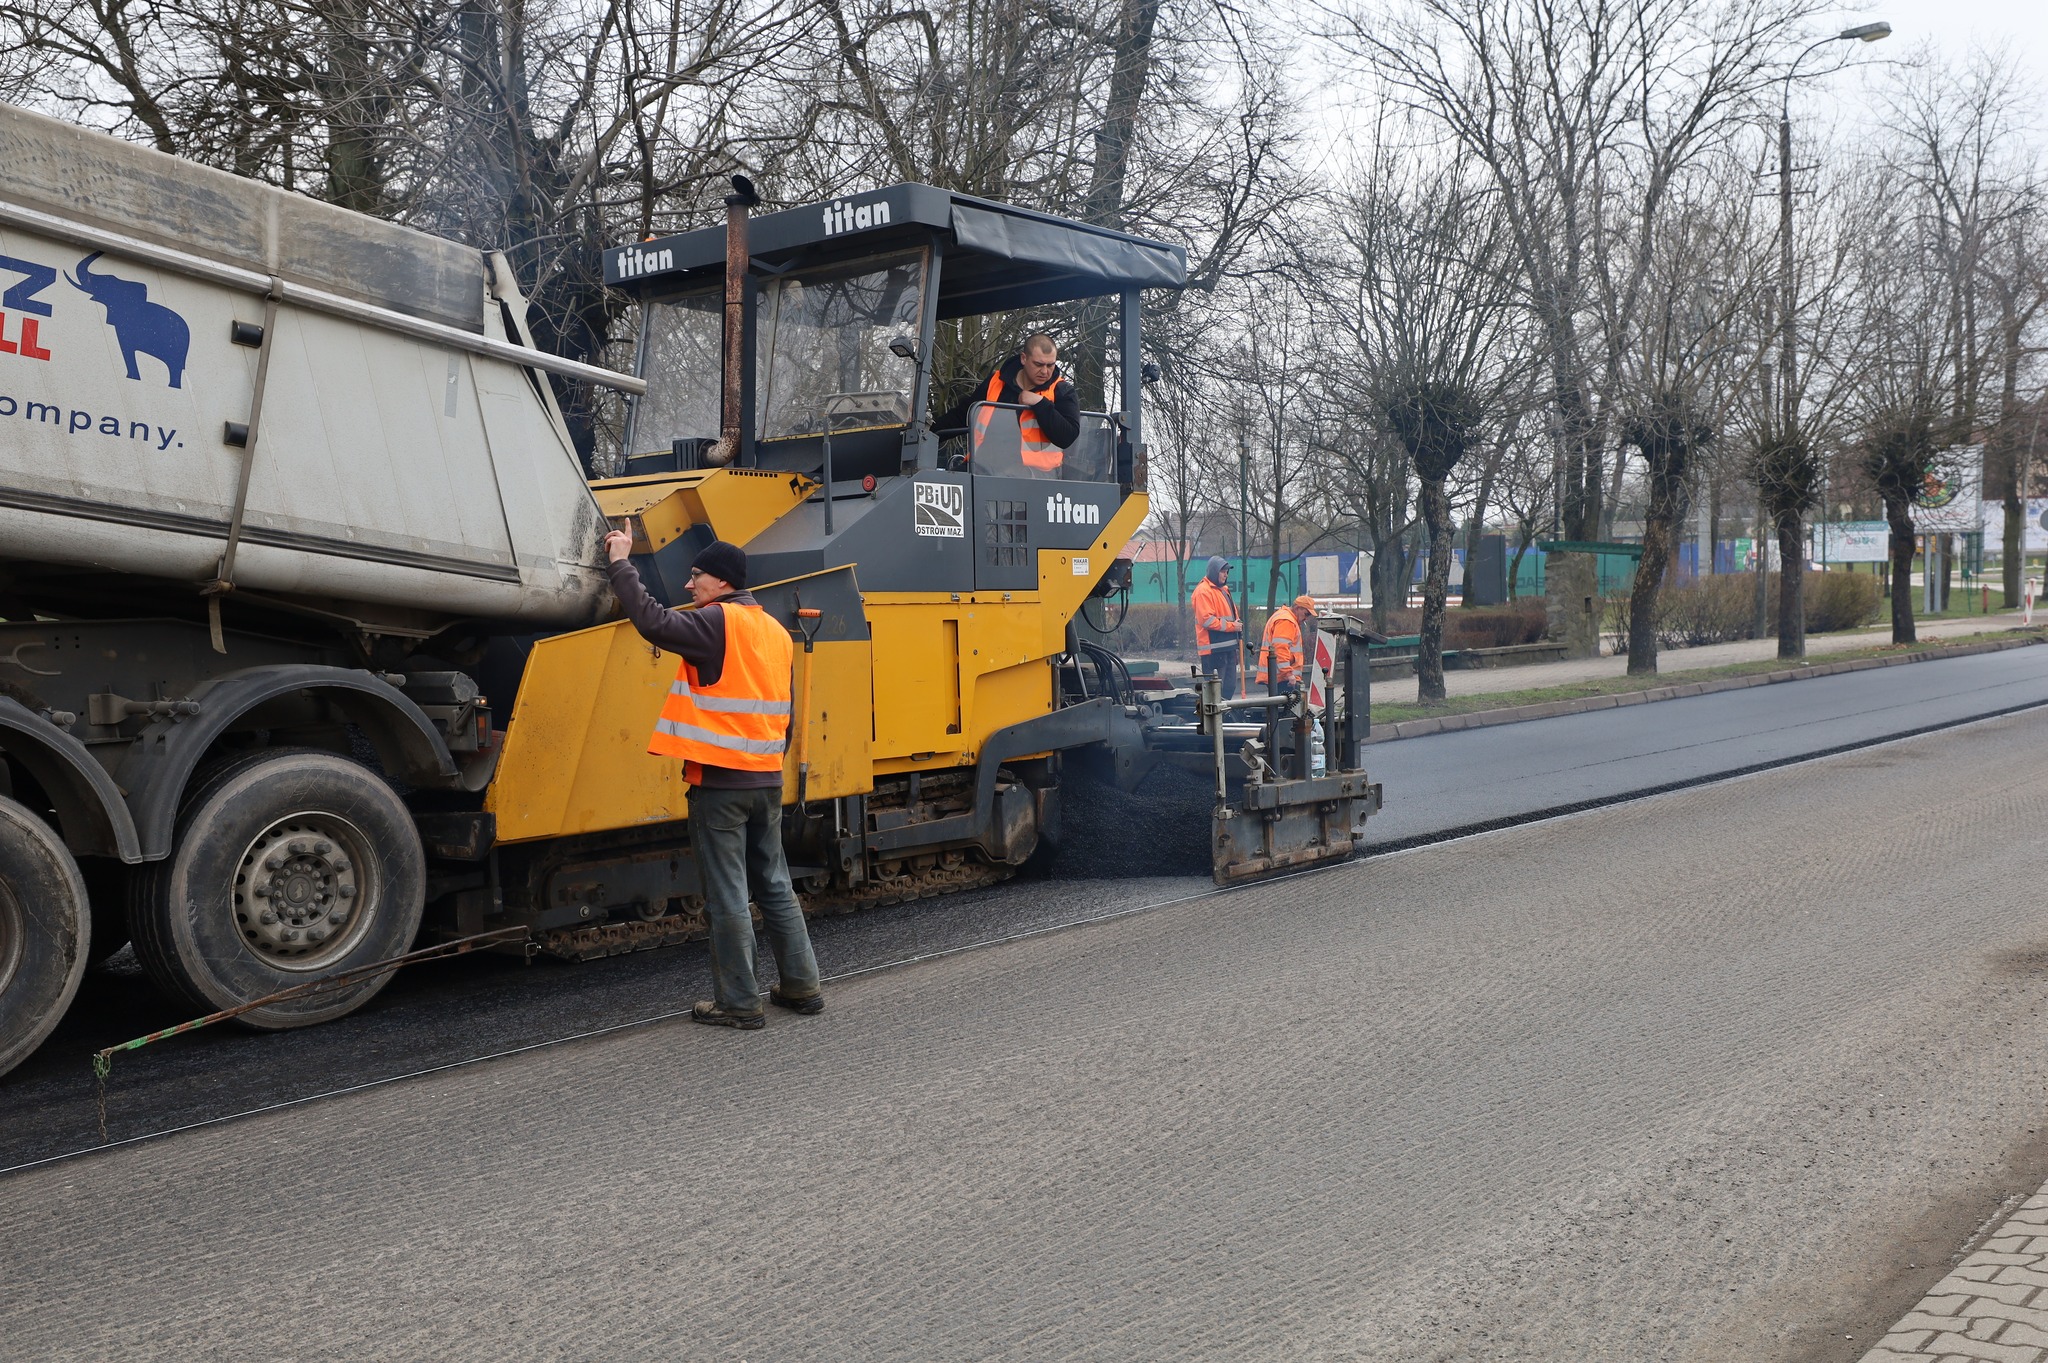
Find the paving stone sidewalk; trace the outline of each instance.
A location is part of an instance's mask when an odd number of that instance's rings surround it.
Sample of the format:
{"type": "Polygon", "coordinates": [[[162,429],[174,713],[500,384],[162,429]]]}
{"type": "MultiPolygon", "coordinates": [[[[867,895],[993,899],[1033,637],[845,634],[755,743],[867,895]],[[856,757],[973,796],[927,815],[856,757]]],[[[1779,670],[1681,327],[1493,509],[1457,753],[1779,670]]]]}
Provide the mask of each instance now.
{"type": "Polygon", "coordinates": [[[2010,1215],[1998,1231],[1947,1275],[1863,1358],[1860,1363],[2048,1363],[2048,1186],[2010,1215]]]}

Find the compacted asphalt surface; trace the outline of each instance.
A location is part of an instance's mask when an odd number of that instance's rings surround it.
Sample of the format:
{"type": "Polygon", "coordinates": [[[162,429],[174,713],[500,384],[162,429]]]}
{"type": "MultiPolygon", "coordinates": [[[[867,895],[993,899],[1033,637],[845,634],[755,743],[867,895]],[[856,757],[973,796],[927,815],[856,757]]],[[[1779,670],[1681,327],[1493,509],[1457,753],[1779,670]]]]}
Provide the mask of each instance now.
{"type": "MultiPolygon", "coordinates": [[[[2048,704],[2048,647],[2033,647],[1382,744],[1368,748],[1369,771],[1385,788],[1385,810],[1368,825],[1374,846],[1388,850],[1758,768],[2024,706],[2048,704]]],[[[692,945],[576,965],[476,956],[404,970],[369,1007],[338,1023],[297,1032],[256,1034],[230,1026],[214,1027],[118,1058],[104,1094],[107,1137],[118,1141],[658,1016],[709,994],[704,946],[692,945]]],[[[1069,811],[1098,823],[1050,877],[813,922],[820,963],[829,975],[863,971],[990,940],[1211,892],[1200,837],[1167,840],[1141,825],[1111,828],[1145,814],[1150,787],[1135,798],[1069,811]]],[[[184,1020],[187,1012],[158,998],[125,952],[89,973],[70,1015],[34,1057],[0,1081],[0,1170],[101,1144],[91,1052],[184,1020]]],[[[1202,783],[1169,770],[1156,778],[1164,817],[1198,826],[1207,817],[1202,783]]]]}
{"type": "MultiPolygon", "coordinates": [[[[1098,835],[1051,877],[816,923],[833,1008],[744,1039],[704,1032],[672,1015],[708,989],[701,944],[575,966],[474,957],[403,973],[371,1007],[337,1025],[280,1035],[216,1028],[121,1058],[104,1094],[111,1141],[210,1125],[28,1169],[100,1145],[90,1051],[178,1020],[123,955],[92,973],[67,1023],[0,1091],[0,1222],[27,1234],[0,1262],[0,1333],[45,1356],[160,1352],[180,1339],[295,1350],[493,1356],[486,1342],[581,1357],[591,1321],[627,1312],[635,1329],[600,1336],[617,1356],[1493,1358],[1855,1358],[2013,1196],[2048,1177],[2048,1127],[2036,1097],[2048,1070],[2048,923],[2029,831],[2043,827],[2048,648],[2027,648],[1373,746],[1368,765],[1388,791],[1367,861],[1221,895],[1171,855],[1119,859],[1098,835]],[[328,1297],[338,1315],[314,1334],[272,1334],[220,1247],[308,1230],[314,1263],[338,1273],[353,1233],[395,1272],[328,1297]],[[195,1264],[68,1333],[96,1283],[138,1271],[92,1260],[123,1235],[140,1252],[195,1264]],[[571,1327],[503,1295],[504,1255],[534,1274],[570,1274],[598,1305],[571,1327]],[[411,1294],[449,1275],[496,1322],[468,1336],[422,1318],[411,1294]]],[[[1167,777],[1161,803],[1183,815],[1200,790],[1167,777]]]]}
{"type": "MultiPolygon", "coordinates": [[[[331,1357],[755,1359],[1854,1360],[1991,1220],[2048,1176],[2048,905],[2039,889],[2048,800],[2037,711],[967,950],[839,980],[821,1017],[774,1016],[762,1034],[657,1022],[19,1172],[0,1180],[0,1339],[20,1357],[331,1357]]],[[[400,1067],[544,997],[512,970],[403,991],[366,1017],[289,1041],[305,1073],[369,1046],[400,1067]]],[[[1041,920],[1200,888],[1186,881],[988,894],[972,905],[829,924],[831,967],[960,942],[1041,920]]],[[[688,999],[700,953],[682,950],[555,975],[546,985],[559,1025],[688,999]]],[[[186,1087],[257,1064],[266,1040],[229,1035],[186,1087]]],[[[168,1056],[116,1073],[115,1110],[183,1060],[168,1056]]],[[[1685,700],[1599,717],[1690,728],[1685,700]]],[[[1743,694],[1759,710],[1826,692],[1819,681],[1743,694]]],[[[1539,772],[1503,778],[1577,795],[1585,783],[1539,772]]],[[[1984,678],[1983,667],[1939,662],[1893,672],[1984,678]]],[[[55,1096],[46,1072],[6,1091],[55,1096]]]]}

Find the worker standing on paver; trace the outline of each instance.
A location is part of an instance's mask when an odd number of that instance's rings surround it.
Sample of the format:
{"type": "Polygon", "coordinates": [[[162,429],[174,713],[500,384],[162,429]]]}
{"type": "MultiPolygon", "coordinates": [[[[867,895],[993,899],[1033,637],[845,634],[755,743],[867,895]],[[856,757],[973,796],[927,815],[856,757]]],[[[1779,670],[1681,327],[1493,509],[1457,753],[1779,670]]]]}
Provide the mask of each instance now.
{"type": "Polygon", "coordinates": [[[631,561],[632,535],[615,529],[604,540],[612,589],[641,637],[683,659],[649,743],[649,753],[682,760],[690,787],[688,829],[705,890],[715,999],[695,1003],[691,1016],[695,1022],[754,1031],[765,1024],[755,967],[755,936],[748,900],[758,903],[781,976],[768,1001],[801,1014],[817,1014],[824,1005],[812,944],[786,866],[781,833],[782,766],[791,714],[793,645],[788,632],[747,593],[747,556],[735,545],[717,540],[696,555],[687,583],[695,610],[669,611],[647,594],[631,561]]]}
{"type": "Polygon", "coordinates": [[[1240,673],[1242,626],[1236,606],[1229,593],[1230,561],[1222,556],[1210,556],[1205,576],[1192,592],[1191,605],[1196,621],[1197,644],[1203,673],[1221,675],[1221,694],[1224,699],[1234,698],[1238,690],[1240,673]]]}
{"type": "MultiPolygon", "coordinates": [[[[938,430],[959,429],[968,425],[970,409],[978,402],[1022,406],[1016,417],[1021,459],[1028,476],[1059,477],[1067,449],[1077,441],[1081,431],[1077,392],[1073,383],[1058,372],[1058,346],[1051,335],[1041,332],[1028,337],[1016,355],[1002,361],[978,395],[963,402],[939,420],[938,430]]],[[[997,409],[984,406],[974,413],[970,440],[974,456],[978,458],[997,409]]]]}
{"type": "Polygon", "coordinates": [[[1312,596],[1299,595],[1290,605],[1276,609],[1266,623],[1259,658],[1256,680],[1267,689],[1268,695],[1289,694],[1299,689],[1299,679],[1305,656],[1304,633],[1315,616],[1316,604],[1312,596]]]}

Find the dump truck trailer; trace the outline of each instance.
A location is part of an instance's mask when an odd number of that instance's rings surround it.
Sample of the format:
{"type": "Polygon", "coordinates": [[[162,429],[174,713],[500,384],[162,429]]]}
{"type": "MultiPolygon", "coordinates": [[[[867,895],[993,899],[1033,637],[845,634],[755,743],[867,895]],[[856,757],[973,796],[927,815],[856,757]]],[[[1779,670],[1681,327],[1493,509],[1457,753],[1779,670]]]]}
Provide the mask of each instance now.
{"type": "MultiPolygon", "coordinates": [[[[574,959],[678,942],[705,930],[681,766],[644,751],[677,665],[615,617],[599,546],[610,525],[630,527],[643,581],[675,603],[696,550],[718,537],[746,547],[756,596],[796,642],[795,711],[785,766],[786,844],[807,909],[827,912],[990,883],[1042,853],[1071,764],[1131,787],[1165,751],[1207,752],[1229,725],[1178,725],[1135,694],[1114,658],[1075,635],[1082,604],[1128,580],[1122,550],[1145,517],[1139,291],[1180,285],[1185,258],[1163,243],[911,184],[756,217],[738,188],[725,225],[609,251],[606,280],[634,297],[642,320],[636,375],[617,374],[535,350],[516,282],[503,260],[11,108],[0,111],[0,831],[0,1073],[49,1034],[89,961],[129,941],[150,979],[193,1009],[275,1029],[341,1017],[371,997],[414,941],[473,940],[574,959]],[[1114,410],[1086,414],[1083,436],[1051,472],[1022,461],[1016,410],[982,403],[965,431],[929,423],[934,341],[946,321],[1098,298],[1115,300],[1114,410]],[[625,477],[585,478],[546,375],[606,384],[632,396],[625,477]]],[[[1347,724],[1340,688],[1320,712],[1279,706],[1218,796],[1219,879],[1340,857],[1378,795],[1355,771],[1359,731],[1329,727],[1331,771],[1261,759],[1285,734],[1347,724]]]]}

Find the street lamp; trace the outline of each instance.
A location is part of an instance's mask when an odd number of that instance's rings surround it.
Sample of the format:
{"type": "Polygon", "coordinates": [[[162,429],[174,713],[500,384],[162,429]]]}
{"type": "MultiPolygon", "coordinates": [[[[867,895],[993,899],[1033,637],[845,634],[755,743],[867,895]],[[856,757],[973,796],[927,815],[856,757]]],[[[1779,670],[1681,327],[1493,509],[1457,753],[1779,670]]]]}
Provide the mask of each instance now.
{"type": "MultiPolygon", "coordinates": [[[[1788,67],[1781,86],[1781,115],[1779,124],[1781,352],[1778,378],[1780,395],[1781,431],[1788,440],[1798,428],[1799,393],[1796,384],[1796,291],[1793,252],[1793,204],[1791,178],[1791,132],[1789,120],[1789,90],[1799,64],[1808,55],[1831,43],[1845,41],[1876,42],[1891,35],[1891,24],[1879,21],[1854,26],[1807,46],[1788,67]]],[[[1826,510],[1824,502],[1819,533],[1822,562],[1826,562],[1826,510]]],[[[1766,554],[1761,542],[1761,520],[1759,516],[1759,587],[1766,554]]],[[[1780,571],[1794,572],[1792,564],[1783,564],[1780,571]]]]}
{"type": "Polygon", "coordinates": [[[1880,21],[1851,27],[1807,46],[1795,59],[1783,77],[1779,128],[1780,178],[1781,354],[1779,378],[1783,428],[1788,436],[1797,426],[1795,279],[1793,261],[1791,162],[1791,133],[1789,119],[1789,89],[1800,62],[1809,54],[1831,43],[1842,41],[1875,42],[1891,35],[1891,24],[1880,21]]]}

